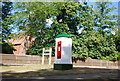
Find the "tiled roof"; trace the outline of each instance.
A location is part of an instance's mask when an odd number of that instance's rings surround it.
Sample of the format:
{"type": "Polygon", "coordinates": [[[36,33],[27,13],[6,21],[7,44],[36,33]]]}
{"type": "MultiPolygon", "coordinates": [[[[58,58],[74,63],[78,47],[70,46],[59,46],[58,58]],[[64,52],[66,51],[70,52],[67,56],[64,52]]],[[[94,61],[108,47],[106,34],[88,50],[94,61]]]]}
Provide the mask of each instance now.
{"type": "Polygon", "coordinates": [[[20,40],[17,39],[13,40],[15,39],[10,39],[9,42],[11,42],[13,44],[22,44],[22,43],[26,41],[23,39],[18,39],[20,40]]]}

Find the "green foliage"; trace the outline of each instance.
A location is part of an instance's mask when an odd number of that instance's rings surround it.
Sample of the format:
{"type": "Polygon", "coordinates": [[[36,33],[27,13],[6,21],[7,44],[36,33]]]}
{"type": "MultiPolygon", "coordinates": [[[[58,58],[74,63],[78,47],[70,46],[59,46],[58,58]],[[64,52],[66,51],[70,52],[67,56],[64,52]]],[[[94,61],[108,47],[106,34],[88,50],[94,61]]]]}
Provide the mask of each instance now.
{"type": "Polygon", "coordinates": [[[10,13],[12,6],[12,2],[2,2],[2,18],[3,20],[8,17],[8,15],[12,14],[10,13]]]}
{"type": "Polygon", "coordinates": [[[120,53],[120,28],[119,26],[117,31],[116,29],[115,40],[115,42],[117,51],[119,51],[120,53]]]}
{"type": "Polygon", "coordinates": [[[110,31],[114,31],[115,27],[113,26],[117,26],[117,21],[116,23],[117,19],[117,15],[111,14],[109,13],[112,11],[117,8],[114,7],[109,5],[113,4],[110,2],[96,2],[96,10],[94,15],[95,17],[95,26],[98,27],[98,31],[102,34],[105,35],[103,34],[108,34],[112,32],[110,31]]]}
{"type": "Polygon", "coordinates": [[[6,43],[5,41],[2,45],[1,43],[2,49],[2,53],[9,54],[13,54],[13,50],[14,51],[16,50],[14,49],[12,44],[8,42],[6,43]]]}
{"type": "Polygon", "coordinates": [[[2,33],[1,38],[2,36],[2,41],[8,39],[8,38],[10,34],[11,29],[13,29],[8,25],[11,25],[12,21],[11,18],[8,17],[11,15],[12,6],[12,2],[2,2],[2,22],[1,20],[2,26],[2,33]]]}
{"type": "Polygon", "coordinates": [[[13,21],[12,20],[10,17],[12,8],[12,2],[2,2],[2,20],[1,21],[2,27],[1,31],[2,29],[2,34],[0,34],[0,44],[2,47],[2,53],[12,54],[13,52],[13,50],[16,50],[12,47],[13,45],[8,42],[4,42],[9,38],[10,33],[11,35],[11,30],[12,30],[11,26],[10,26],[13,21]]]}
{"type": "Polygon", "coordinates": [[[108,6],[112,3],[104,2],[97,2],[95,8],[96,6],[95,10],[92,6],[88,6],[87,3],[64,2],[57,3],[53,2],[27,2],[25,3],[16,3],[15,8],[19,10],[17,11],[16,11],[15,15],[14,15],[10,17],[16,22],[14,22],[16,26],[18,26],[20,30],[26,31],[26,35],[28,35],[32,37],[36,37],[36,41],[28,51],[28,54],[37,55],[41,55],[42,51],[42,48],[47,48],[52,47],[53,51],[53,55],[54,54],[55,42],[55,38],[58,34],[65,33],[69,34],[71,37],[73,41],[73,45],[72,50],[73,57],[83,59],[89,58],[96,59],[116,60],[118,60],[120,59],[118,54],[119,54],[118,50],[119,46],[118,40],[119,41],[118,35],[114,35],[110,32],[115,30],[116,22],[112,21],[113,19],[116,20],[117,15],[112,15],[108,13],[115,9],[114,7],[110,7],[108,6]],[[47,24],[46,19],[51,19],[53,23],[49,26],[45,25],[47,24]],[[77,32],[82,28],[83,30],[80,32],[82,33],[77,32]]]}

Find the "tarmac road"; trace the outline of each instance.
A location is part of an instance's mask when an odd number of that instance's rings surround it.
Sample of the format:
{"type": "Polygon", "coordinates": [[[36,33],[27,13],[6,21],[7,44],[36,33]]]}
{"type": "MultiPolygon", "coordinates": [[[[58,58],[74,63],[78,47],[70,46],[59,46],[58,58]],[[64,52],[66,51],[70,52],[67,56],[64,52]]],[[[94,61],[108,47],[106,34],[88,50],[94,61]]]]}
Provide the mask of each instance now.
{"type": "MultiPolygon", "coordinates": [[[[20,81],[18,80],[22,81],[20,80],[25,81],[38,81],[43,80],[41,81],[46,80],[48,81],[53,80],[51,81],[56,80],[60,80],[58,79],[67,81],[71,79],[73,80],[71,81],[75,80],[79,80],[77,81],[81,80],[79,81],[83,80],[87,81],[85,80],[89,81],[88,80],[92,81],[89,79],[98,79],[105,78],[118,77],[118,73],[98,73],[96,74],[85,74],[73,75],[69,75],[55,76],[49,76],[35,77],[31,77],[17,78],[3,78],[2,81],[20,81]]],[[[112,81],[116,81],[117,80],[110,80],[112,81]]],[[[120,81],[118,78],[117,81],[119,81],[120,81]]],[[[104,80],[107,81],[109,80],[104,80]]]]}

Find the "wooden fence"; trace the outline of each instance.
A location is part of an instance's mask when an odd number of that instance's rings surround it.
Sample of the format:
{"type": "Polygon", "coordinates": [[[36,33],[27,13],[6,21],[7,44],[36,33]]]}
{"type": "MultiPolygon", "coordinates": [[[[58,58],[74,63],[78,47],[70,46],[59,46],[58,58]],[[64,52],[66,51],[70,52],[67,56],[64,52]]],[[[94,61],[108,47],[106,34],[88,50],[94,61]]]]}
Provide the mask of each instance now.
{"type": "MultiPolygon", "coordinates": [[[[0,62],[2,62],[0,64],[4,64],[8,65],[6,64],[12,65],[12,64],[16,65],[23,64],[41,64],[42,62],[42,57],[41,56],[29,55],[20,55],[6,54],[0,54],[0,57],[2,57],[0,62]]],[[[87,59],[84,61],[77,59],[79,60],[73,60],[73,65],[80,66],[94,66],[109,67],[116,67],[120,66],[119,63],[120,61],[111,61],[103,60],[91,59],[87,59]]],[[[45,64],[49,64],[48,63],[49,58],[45,57],[45,64]]],[[[54,59],[56,58],[52,57],[52,65],[54,63],[54,59]]]]}
{"type": "MultiPolygon", "coordinates": [[[[16,65],[15,64],[17,65],[22,64],[41,64],[42,62],[42,57],[41,56],[29,55],[21,55],[7,54],[2,54],[0,55],[2,58],[2,62],[1,60],[2,64],[16,65]]],[[[48,59],[49,58],[45,57],[45,64],[48,64],[48,59]]],[[[54,61],[54,56],[52,59],[52,64],[54,61]]]]}

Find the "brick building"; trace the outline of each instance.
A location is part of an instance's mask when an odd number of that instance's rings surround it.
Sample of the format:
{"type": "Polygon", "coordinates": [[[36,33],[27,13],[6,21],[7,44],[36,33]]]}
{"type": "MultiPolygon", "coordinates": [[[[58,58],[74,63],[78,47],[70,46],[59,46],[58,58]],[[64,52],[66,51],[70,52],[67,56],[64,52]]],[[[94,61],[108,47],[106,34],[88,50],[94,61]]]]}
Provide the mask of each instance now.
{"type": "MultiPolygon", "coordinates": [[[[17,38],[13,39],[13,38],[8,41],[11,42],[14,46],[13,47],[17,50],[12,52],[16,55],[25,55],[26,53],[26,52],[30,46],[34,43],[35,39],[36,38],[30,38],[30,36],[29,36],[21,35],[23,36],[19,36],[19,38],[17,38]]],[[[17,36],[17,35],[18,34],[14,35],[17,36]]]]}

